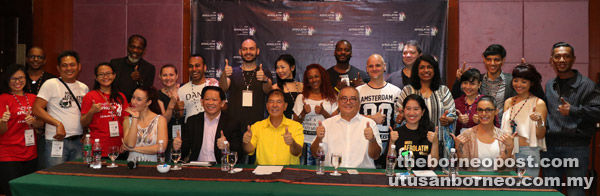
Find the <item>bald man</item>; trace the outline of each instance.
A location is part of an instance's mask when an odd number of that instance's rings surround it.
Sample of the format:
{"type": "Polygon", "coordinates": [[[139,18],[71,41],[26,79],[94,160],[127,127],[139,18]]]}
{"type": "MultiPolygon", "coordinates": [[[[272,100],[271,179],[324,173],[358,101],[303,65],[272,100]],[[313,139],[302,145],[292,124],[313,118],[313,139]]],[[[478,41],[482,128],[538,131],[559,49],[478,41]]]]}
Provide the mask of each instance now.
{"type": "MultiPolygon", "coordinates": [[[[394,85],[385,81],[384,76],[386,69],[386,64],[383,57],[378,54],[372,54],[367,60],[366,70],[371,79],[368,83],[357,87],[360,95],[360,99],[361,103],[359,113],[375,121],[379,129],[383,149],[387,149],[389,131],[388,126],[394,127],[394,118],[396,111],[394,103],[396,102],[401,92],[401,89],[394,85]]],[[[385,163],[385,153],[375,162],[377,166],[383,166],[385,163]]]]}

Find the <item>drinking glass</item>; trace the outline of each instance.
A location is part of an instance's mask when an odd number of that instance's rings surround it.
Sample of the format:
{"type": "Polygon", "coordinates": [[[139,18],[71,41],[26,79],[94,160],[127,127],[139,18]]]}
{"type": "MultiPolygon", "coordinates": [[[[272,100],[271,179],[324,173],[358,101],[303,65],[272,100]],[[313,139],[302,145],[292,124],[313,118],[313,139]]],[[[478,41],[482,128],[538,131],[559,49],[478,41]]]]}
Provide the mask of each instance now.
{"type": "Polygon", "coordinates": [[[173,170],[181,170],[181,167],[179,167],[178,163],[181,158],[181,151],[182,150],[178,149],[171,148],[171,158],[174,163],[174,166],[170,169],[173,170]]]}
{"type": "Polygon", "coordinates": [[[518,176],[517,180],[517,184],[518,182],[519,184],[523,181],[523,177],[526,171],[526,167],[522,166],[523,167],[517,166],[516,168],[516,172],[518,176]]]}
{"type": "Polygon", "coordinates": [[[331,158],[331,163],[335,170],[334,169],[334,173],[332,173],[329,175],[336,176],[341,176],[341,172],[340,174],[337,169],[341,165],[342,161],[342,154],[340,153],[332,153],[331,158]]]}
{"type": "Polygon", "coordinates": [[[109,148],[109,153],[108,155],[111,160],[112,164],[106,167],[109,168],[114,168],[118,167],[115,163],[115,159],[117,158],[119,154],[120,148],[119,146],[113,146],[109,148]]]}
{"type": "Polygon", "coordinates": [[[415,164],[413,154],[411,150],[410,152],[409,150],[408,155],[406,155],[406,160],[405,158],[406,164],[405,162],[406,166],[406,167],[410,176],[411,172],[411,171],[414,165],[415,164]]]}
{"type": "Polygon", "coordinates": [[[233,151],[227,154],[227,163],[228,163],[230,167],[230,171],[228,173],[232,174],[235,173],[234,170],[234,165],[236,164],[238,157],[237,152],[233,151]]]}

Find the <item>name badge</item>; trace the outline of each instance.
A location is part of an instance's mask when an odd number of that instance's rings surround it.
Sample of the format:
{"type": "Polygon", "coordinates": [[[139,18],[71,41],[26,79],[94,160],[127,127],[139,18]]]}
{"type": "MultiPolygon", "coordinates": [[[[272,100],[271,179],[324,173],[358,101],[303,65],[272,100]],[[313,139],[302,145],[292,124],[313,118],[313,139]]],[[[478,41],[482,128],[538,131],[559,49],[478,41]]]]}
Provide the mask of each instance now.
{"type": "Polygon", "coordinates": [[[118,121],[109,121],[109,127],[110,137],[118,137],[119,135],[119,128],[118,121]]]}
{"type": "Polygon", "coordinates": [[[242,107],[252,107],[252,90],[243,90],[242,103],[242,107]]]}
{"type": "Polygon", "coordinates": [[[180,133],[181,129],[181,125],[173,125],[172,128],[172,138],[176,138],[177,137],[177,133],[180,133]]]}
{"type": "Polygon", "coordinates": [[[58,141],[54,140],[53,142],[52,140],[52,144],[51,157],[62,157],[63,153],[63,148],[64,144],[63,141],[58,141]]]}
{"type": "Polygon", "coordinates": [[[35,143],[34,130],[32,129],[27,129],[27,131],[26,129],[24,133],[25,139],[25,146],[31,146],[35,145],[35,143]]]}

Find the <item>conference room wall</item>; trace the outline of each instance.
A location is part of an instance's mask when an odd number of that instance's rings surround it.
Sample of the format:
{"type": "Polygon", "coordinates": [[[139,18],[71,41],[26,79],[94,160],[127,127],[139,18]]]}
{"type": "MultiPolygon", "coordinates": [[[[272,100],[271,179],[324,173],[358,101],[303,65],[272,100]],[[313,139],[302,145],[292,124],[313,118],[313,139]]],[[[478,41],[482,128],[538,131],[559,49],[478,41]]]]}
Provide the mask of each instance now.
{"type": "Polygon", "coordinates": [[[542,84],[544,84],[556,75],[549,62],[551,47],[555,42],[564,41],[570,43],[575,49],[577,58],[574,68],[580,71],[583,75],[587,76],[589,72],[588,0],[497,0],[493,1],[483,0],[459,0],[459,66],[464,60],[469,65],[485,71],[482,59],[482,53],[488,45],[495,43],[502,44],[507,50],[506,60],[503,70],[510,73],[523,56],[529,63],[534,64],[543,77],[542,84]]]}
{"type": "Polygon", "coordinates": [[[105,0],[101,1],[89,0],[73,0],[73,49],[79,52],[84,68],[79,78],[83,82],[92,88],[94,80],[93,67],[99,63],[115,58],[125,57],[127,53],[126,49],[128,37],[133,34],[143,35],[147,40],[147,47],[143,58],[156,66],[156,75],[154,83],[157,88],[163,87],[158,78],[160,67],[165,64],[174,64],[181,74],[182,69],[183,37],[183,0],[105,0]]]}

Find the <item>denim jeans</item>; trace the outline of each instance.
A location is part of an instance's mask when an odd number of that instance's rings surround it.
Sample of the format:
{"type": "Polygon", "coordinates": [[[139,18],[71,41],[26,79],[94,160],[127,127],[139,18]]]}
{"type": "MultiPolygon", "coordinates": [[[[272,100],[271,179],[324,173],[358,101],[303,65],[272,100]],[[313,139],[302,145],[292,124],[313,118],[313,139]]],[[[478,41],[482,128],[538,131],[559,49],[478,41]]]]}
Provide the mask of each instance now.
{"type": "Polygon", "coordinates": [[[302,165],[316,165],[316,159],[312,156],[310,148],[311,147],[311,143],[304,143],[304,145],[302,153],[300,158],[301,164],[302,165]]]}
{"type": "MultiPolygon", "coordinates": [[[[552,146],[548,146],[547,151],[541,153],[542,157],[550,159],[558,158],[562,159],[567,158],[574,158],[578,159],[579,163],[579,167],[560,167],[556,168],[552,167],[548,167],[543,169],[543,177],[562,177],[564,174],[568,177],[585,177],[588,169],[589,163],[589,156],[590,150],[588,146],[574,146],[570,147],[552,146]]],[[[572,186],[567,188],[567,194],[570,196],[581,196],[585,195],[584,187],[576,187],[572,186]]],[[[553,187],[560,191],[562,190],[562,186],[553,187]]]]}
{"type": "Polygon", "coordinates": [[[47,159],[44,161],[47,168],[60,164],[67,161],[71,161],[83,157],[83,147],[81,142],[77,139],[78,140],[63,140],[64,143],[63,148],[63,152],[62,157],[51,157],[52,145],[52,144],[54,140],[45,140],[45,152],[43,158],[47,159]]]}
{"type": "Polygon", "coordinates": [[[538,147],[520,146],[519,149],[519,153],[515,153],[515,158],[520,159],[526,160],[528,157],[532,157],[533,159],[532,165],[527,165],[526,168],[526,175],[529,176],[533,177],[537,177],[539,176],[540,166],[539,168],[540,160],[540,148],[538,147]],[[539,167],[534,167],[532,166],[536,165],[539,167]]]}

